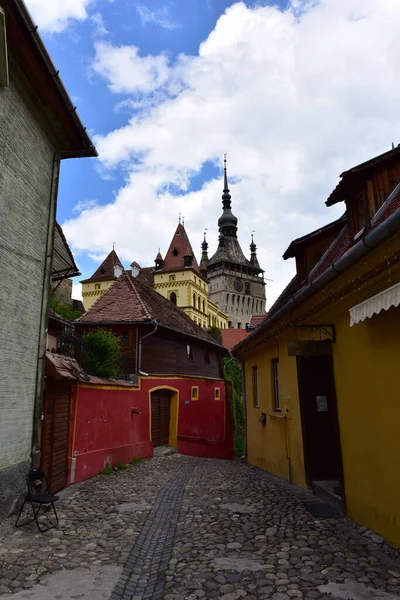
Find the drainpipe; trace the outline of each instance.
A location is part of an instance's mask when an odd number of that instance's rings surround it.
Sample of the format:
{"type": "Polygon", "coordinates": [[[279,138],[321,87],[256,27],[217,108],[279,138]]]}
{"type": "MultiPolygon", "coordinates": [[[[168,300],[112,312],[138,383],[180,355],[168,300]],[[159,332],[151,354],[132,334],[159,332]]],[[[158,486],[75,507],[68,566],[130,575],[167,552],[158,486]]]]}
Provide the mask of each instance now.
{"type": "Polygon", "coordinates": [[[40,427],[42,411],[43,395],[43,385],[45,368],[46,348],[48,325],[48,314],[50,291],[50,282],[52,271],[52,267],[56,213],[57,200],[60,168],[60,155],[54,152],[53,161],[47,228],[47,235],[44,273],[42,291],[42,302],[39,329],[39,338],[37,359],[38,363],[36,377],[36,387],[33,417],[31,452],[31,461],[34,466],[38,466],[40,458],[40,427]]]}
{"type": "Polygon", "coordinates": [[[138,349],[138,373],[139,375],[148,376],[148,374],[141,371],[141,367],[142,345],[142,340],[156,333],[158,328],[158,323],[155,319],[149,322],[155,325],[154,329],[147,334],[139,338],[138,349]]]}

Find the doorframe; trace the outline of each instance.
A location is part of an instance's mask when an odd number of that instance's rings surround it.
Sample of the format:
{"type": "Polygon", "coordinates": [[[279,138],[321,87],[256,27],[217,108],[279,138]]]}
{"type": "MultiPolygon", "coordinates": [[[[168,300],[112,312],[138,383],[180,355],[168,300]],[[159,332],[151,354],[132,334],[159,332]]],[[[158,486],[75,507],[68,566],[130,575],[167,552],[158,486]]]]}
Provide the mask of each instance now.
{"type": "Polygon", "coordinates": [[[170,446],[177,447],[178,428],[179,416],[179,389],[168,385],[159,385],[148,390],[149,414],[149,438],[152,443],[152,423],[151,400],[151,393],[160,390],[167,390],[171,392],[170,407],[169,437],[168,443],[170,446]]]}
{"type": "MultiPolygon", "coordinates": [[[[336,390],[333,366],[333,353],[322,355],[327,357],[328,375],[330,379],[330,389],[333,401],[332,410],[333,426],[337,437],[339,448],[339,463],[338,467],[339,473],[339,480],[342,494],[341,501],[343,513],[346,514],[346,495],[344,481],[343,461],[341,440],[336,390]]],[[[299,401],[300,415],[303,444],[304,466],[307,486],[312,490],[312,483],[310,471],[310,456],[308,439],[307,434],[307,429],[304,416],[305,412],[305,402],[302,378],[300,377],[299,360],[303,356],[297,356],[296,361],[299,401]]],[[[304,355],[310,357],[315,355],[304,355]]]]}

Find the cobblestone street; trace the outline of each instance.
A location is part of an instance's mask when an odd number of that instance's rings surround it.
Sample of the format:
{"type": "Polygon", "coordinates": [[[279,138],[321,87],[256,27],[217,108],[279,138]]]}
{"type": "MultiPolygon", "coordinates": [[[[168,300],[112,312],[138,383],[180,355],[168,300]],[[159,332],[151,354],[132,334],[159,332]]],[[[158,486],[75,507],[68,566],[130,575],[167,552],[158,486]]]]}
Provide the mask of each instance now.
{"type": "Polygon", "coordinates": [[[97,477],[63,491],[58,506],[60,526],[42,535],[31,525],[18,530],[13,528],[14,518],[0,524],[0,598],[41,600],[85,598],[91,600],[137,600],[141,599],[192,600],[215,598],[226,600],[263,600],[350,598],[366,600],[400,598],[400,569],[395,552],[385,553],[389,548],[378,538],[343,517],[325,519],[312,517],[303,503],[310,497],[308,492],[244,464],[174,455],[140,462],[125,471],[97,477]]]}

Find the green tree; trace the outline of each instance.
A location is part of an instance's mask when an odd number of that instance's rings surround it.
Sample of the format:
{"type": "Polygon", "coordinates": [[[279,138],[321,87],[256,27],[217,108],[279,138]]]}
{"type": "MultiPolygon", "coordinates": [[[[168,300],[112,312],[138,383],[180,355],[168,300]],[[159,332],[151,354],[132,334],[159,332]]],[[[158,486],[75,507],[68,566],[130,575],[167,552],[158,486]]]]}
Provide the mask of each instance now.
{"type": "Polygon", "coordinates": [[[105,377],[117,378],[121,376],[120,359],[121,355],[120,348],[120,341],[117,335],[105,328],[99,328],[86,334],[83,339],[84,343],[83,361],[83,366],[87,372],[93,375],[105,377]]]}
{"type": "Polygon", "coordinates": [[[244,430],[244,416],[243,409],[242,386],[242,369],[240,363],[232,359],[233,358],[224,357],[224,378],[231,382],[232,390],[232,415],[236,435],[242,435],[244,430]]]}
{"type": "Polygon", "coordinates": [[[214,340],[218,343],[222,345],[222,336],[221,329],[215,326],[213,326],[207,329],[209,335],[214,338],[214,340]]]}
{"type": "Polygon", "coordinates": [[[80,311],[72,309],[72,306],[63,303],[55,299],[54,296],[50,296],[50,306],[56,314],[57,314],[61,317],[67,320],[73,321],[80,317],[81,314],[80,311]]]}

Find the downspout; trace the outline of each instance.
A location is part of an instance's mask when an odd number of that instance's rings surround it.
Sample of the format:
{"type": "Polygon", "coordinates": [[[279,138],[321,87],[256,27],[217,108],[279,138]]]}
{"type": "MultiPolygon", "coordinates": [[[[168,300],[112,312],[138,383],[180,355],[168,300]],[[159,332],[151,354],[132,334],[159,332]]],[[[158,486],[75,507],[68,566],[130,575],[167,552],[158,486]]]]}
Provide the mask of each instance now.
{"type": "Polygon", "coordinates": [[[142,340],[156,333],[158,328],[158,323],[155,319],[149,322],[155,325],[154,329],[147,334],[139,338],[138,347],[138,373],[139,375],[148,376],[148,374],[141,371],[141,367],[142,347],[142,340]]]}
{"type": "Polygon", "coordinates": [[[48,315],[50,292],[50,284],[52,269],[57,200],[60,168],[60,155],[54,152],[53,160],[47,229],[47,235],[44,273],[42,291],[42,302],[39,329],[38,358],[38,363],[36,375],[35,398],[33,417],[31,452],[31,459],[33,466],[38,466],[40,459],[40,427],[42,411],[43,397],[43,386],[45,369],[46,347],[48,324],[48,315]]]}

